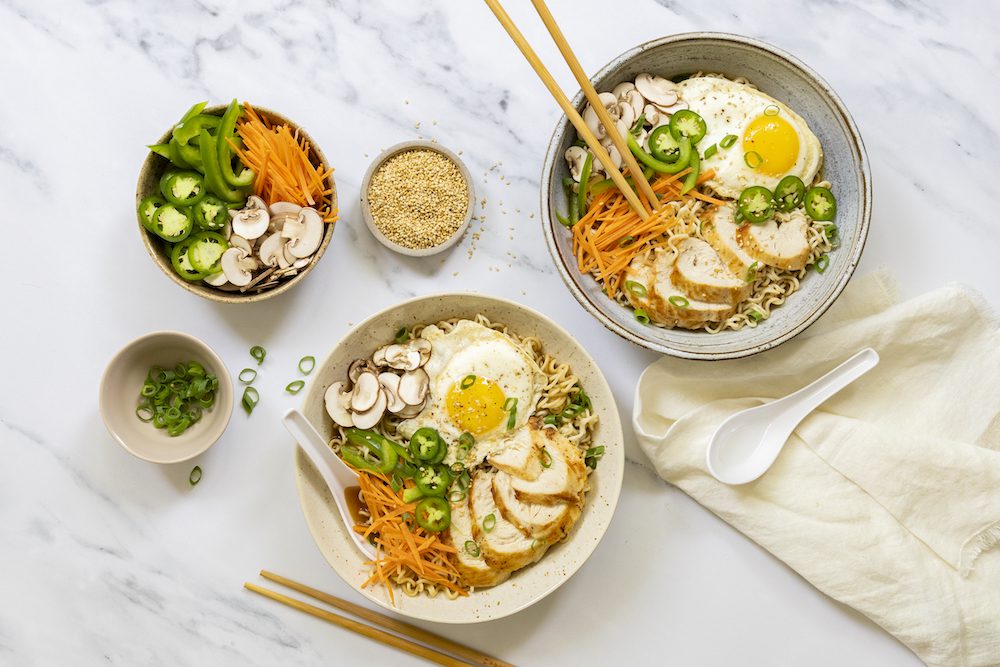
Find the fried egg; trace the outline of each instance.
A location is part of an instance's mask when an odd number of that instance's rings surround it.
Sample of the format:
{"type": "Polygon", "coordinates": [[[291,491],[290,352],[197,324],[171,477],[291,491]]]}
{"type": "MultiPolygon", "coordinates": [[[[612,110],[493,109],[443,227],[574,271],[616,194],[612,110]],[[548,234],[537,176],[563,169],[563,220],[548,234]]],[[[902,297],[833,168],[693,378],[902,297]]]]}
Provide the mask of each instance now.
{"type": "Polygon", "coordinates": [[[457,441],[462,434],[468,432],[479,442],[500,439],[523,427],[534,412],[545,382],[543,374],[533,359],[503,333],[469,320],[461,320],[448,332],[434,325],[425,328],[420,336],[432,343],[430,358],[424,367],[429,377],[429,397],[427,406],[414,418],[401,422],[397,430],[407,438],[421,427],[433,427],[450,443],[457,441]]]}
{"type": "Polygon", "coordinates": [[[714,169],[715,176],[706,182],[718,195],[735,199],[749,186],[763,186],[773,190],[783,176],[796,175],[808,185],[814,179],[822,164],[822,149],[819,141],[802,118],[783,103],[745,84],[714,77],[695,77],[683,81],[679,84],[683,100],[706,121],[707,133],[697,144],[701,154],[712,145],[717,145],[717,152],[701,162],[701,170],[714,169]],[[727,149],[720,144],[727,135],[735,135],[736,141],[727,149]]]}

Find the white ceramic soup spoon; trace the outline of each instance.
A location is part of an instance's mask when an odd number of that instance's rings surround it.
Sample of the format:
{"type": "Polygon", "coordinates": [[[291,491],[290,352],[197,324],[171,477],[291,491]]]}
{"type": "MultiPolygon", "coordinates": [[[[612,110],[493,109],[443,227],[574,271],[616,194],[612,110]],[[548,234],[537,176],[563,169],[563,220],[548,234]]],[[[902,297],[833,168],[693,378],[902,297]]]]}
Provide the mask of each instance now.
{"type": "Polygon", "coordinates": [[[298,410],[290,409],[285,414],[282,420],[285,427],[296,440],[330,489],[347,531],[361,552],[371,560],[375,560],[375,550],[362,536],[353,530],[356,521],[347,503],[346,492],[353,487],[355,491],[358,485],[357,474],[335,454],[323,437],[298,410]]]}
{"type": "Polygon", "coordinates": [[[825,401],[877,365],[880,358],[875,350],[867,347],[810,384],[783,398],[733,414],[718,427],[709,444],[707,454],[707,469],[717,480],[731,485],[743,484],[756,480],[770,468],[796,426],[810,413],[825,401]]]}

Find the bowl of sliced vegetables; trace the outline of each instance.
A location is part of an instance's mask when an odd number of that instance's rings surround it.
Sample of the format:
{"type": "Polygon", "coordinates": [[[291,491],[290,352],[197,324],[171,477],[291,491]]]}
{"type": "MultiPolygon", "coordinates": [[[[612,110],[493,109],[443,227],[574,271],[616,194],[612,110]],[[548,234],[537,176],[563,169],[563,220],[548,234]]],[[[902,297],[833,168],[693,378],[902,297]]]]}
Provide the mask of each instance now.
{"type": "Polygon", "coordinates": [[[336,189],[332,169],[316,144],[302,128],[278,113],[233,100],[230,104],[209,107],[203,102],[194,105],[153,145],[141,169],[136,190],[136,208],[140,234],[149,255],[167,276],[186,290],[213,301],[227,303],[256,302],[282,293],[303,280],[322,256],[330,242],[338,215],[336,189]]]}

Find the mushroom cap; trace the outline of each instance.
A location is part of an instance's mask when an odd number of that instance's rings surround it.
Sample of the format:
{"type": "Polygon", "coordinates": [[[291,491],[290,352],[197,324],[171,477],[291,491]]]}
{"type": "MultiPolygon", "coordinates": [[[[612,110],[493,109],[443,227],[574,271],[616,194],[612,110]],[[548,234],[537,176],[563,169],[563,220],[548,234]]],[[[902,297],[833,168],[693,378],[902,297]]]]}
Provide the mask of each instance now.
{"type": "Polygon", "coordinates": [[[343,427],[353,427],[354,423],[353,418],[348,408],[351,396],[350,392],[344,391],[345,387],[345,383],[341,382],[336,382],[331,385],[324,394],[324,400],[326,409],[332,420],[337,424],[343,427]]]}
{"type": "Polygon", "coordinates": [[[565,158],[569,167],[572,177],[576,182],[580,182],[583,164],[588,154],[587,150],[579,146],[570,146],[565,153],[565,158]]]}
{"type": "Polygon", "coordinates": [[[267,206],[261,198],[256,196],[250,196],[245,207],[234,214],[231,220],[233,232],[247,239],[255,239],[267,232],[270,222],[270,216],[267,206]]]}
{"type": "Polygon", "coordinates": [[[365,370],[358,377],[353,390],[350,407],[353,412],[360,413],[369,410],[372,406],[376,404],[378,397],[381,392],[380,384],[377,375],[373,372],[365,370]]]}
{"type": "Polygon", "coordinates": [[[322,218],[314,208],[302,208],[299,212],[298,218],[294,221],[290,220],[286,221],[282,229],[282,236],[290,239],[285,247],[295,260],[308,257],[317,250],[322,240],[324,229],[324,224],[322,218]]]}
{"type": "Polygon", "coordinates": [[[383,372],[378,375],[379,382],[387,398],[387,410],[392,413],[397,413],[404,409],[408,406],[399,396],[398,392],[401,379],[399,375],[389,372],[383,372]]]}
{"type": "Polygon", "coordinates": [[[355,427],[362,429],[370,429],[377,425],[384,415],[387,407],[387,398],[385,393],[380,390],[377,395],[376,401],[368,410],[361,412],[353,412],[352,417],[355,427]]]}
{"type": "Polygon", "coordinates": [[[641,73],[636,77],[635,84],[638,91],[648,100],[657,105],[669,106],[674,104],[679,98],[679,90],[678,85],[667,79],[647,73],[641,73]]]}
{"type": "Polygon", "coordinates": [[[275,202],[268,207],[271,217],[289,216],[293,217],[297,216],[302,207],[299,205],[292,202],[275,202]]]}
{"type": "Polygon", "coordinates": [[[221,266],[222,272],[227,280],[234,285],[242,287],[250,283],[253,277],[252,273],[248,269],[257,263],[250,264],[244,261],[252,259],[246,254],[242,248],[234,246],[226,250],[223,254],[220,262],[221,266]]]}
{"type": "Polygon", "coordinates": [[[247,238],[235,233],[230,236],[229,241],[231,246],[241,249],[246,257],[253,254],[253,250],[252,245],[247,238]]]}
{"type": "Polygon", "coordinates": [[[273,233],[260,243],[258,254],[262,263],[267,266],[272,267],[278,266],[279,258],[283,253],[285,241],[280,233],[273,233]]]}
{"type": "Polygon", "coordinates": [[[218,272],[207,276],[203,279],[205,283],[215,287],[220,287],[227,284],[228,280],[223,272],[221,270],[218,272]]]}
{"type": "MultiPolygon", "coordinates": [[[[588,104],[584,111],[583,117],[585,122],[598,139],[602,138],[607,135],[605,129],[601,123],[597,113],[592,106],[588,104]]],[[[617,120],[618,116],[618,111],[617,107],[618,101],[617,97],[611,93],[600,93],[598,97],[601,102],[612,118],[617,120]]]]}
{"type": "Polygon", "coordinates": [[[619,84],[612,89],[611,93],[620,100],[624,98],[629,92],[635,90],[635,83],[628,81],[626,81],[619,84]]]}
{"type": "Polygon", "coordinates": [[[398,392],[399,396],[406,404],[411,406],[420,404],[428,396],[429,390],[429,377],[425,370],[421,368],[405,372],[400,379],[399,388],[398,392]]]}

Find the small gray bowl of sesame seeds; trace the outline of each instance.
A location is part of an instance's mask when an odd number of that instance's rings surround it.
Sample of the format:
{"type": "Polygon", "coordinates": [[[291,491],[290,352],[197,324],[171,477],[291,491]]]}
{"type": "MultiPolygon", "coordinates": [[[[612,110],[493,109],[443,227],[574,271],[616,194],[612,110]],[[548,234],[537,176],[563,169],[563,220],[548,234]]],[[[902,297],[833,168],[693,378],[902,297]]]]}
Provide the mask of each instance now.
{"type": "Polygon", "coordinates": [[[475,196],[471,175],[457,155],[448,149],[429,141],[416,140],[401,143],[386,149],[375,159],[366,172],[361,187],[361,208],[363,217],[373,236],[385,246],[401,254],[416,257],[430,256],[446,250],[459,241],[465,232],[473,215],[475,196]]]}

